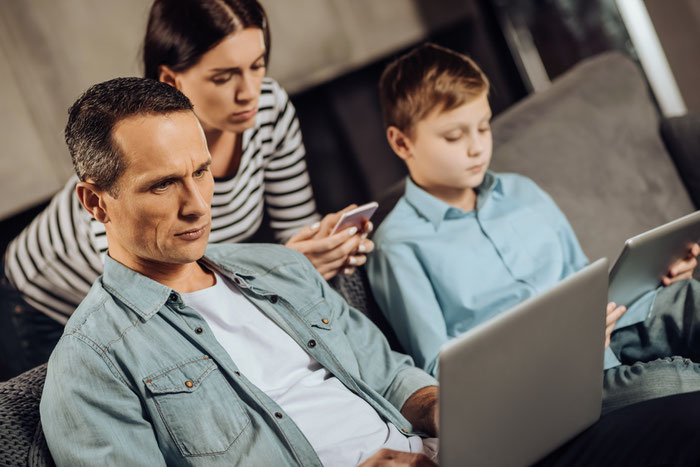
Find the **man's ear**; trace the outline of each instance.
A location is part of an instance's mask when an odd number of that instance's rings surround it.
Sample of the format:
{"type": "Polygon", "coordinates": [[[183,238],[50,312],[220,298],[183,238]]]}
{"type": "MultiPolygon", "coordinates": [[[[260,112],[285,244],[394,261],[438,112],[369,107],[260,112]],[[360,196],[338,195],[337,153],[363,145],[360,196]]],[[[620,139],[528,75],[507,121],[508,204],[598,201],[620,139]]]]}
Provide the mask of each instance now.
{"type": "Polygon", "coordinates": [[[93,183],[89,181],[79,181],[76,187],[76,193],[83,207],[98,221],[104,224],[109,223],[109,216],[107,212],[105,200],[109,195],[106,190],[103,190],[93,183]]]}
{"type": "Polygon", "coordinates": [[[398,128],[394,126],[389,126],[386,131],[387,140],[395,154],[400,158],[405,161],[409,160],[412,156],[412,144],[410,139],[398,128]]]}
{"type": "Polygon", "coordinates": [[[177,78],[177,74],[171,69],[165,65],[160,65],[158,72],[158,80],[164,83],[176,88],[176,89],[181,90],[179,86],[179,81],[177,78]]]}

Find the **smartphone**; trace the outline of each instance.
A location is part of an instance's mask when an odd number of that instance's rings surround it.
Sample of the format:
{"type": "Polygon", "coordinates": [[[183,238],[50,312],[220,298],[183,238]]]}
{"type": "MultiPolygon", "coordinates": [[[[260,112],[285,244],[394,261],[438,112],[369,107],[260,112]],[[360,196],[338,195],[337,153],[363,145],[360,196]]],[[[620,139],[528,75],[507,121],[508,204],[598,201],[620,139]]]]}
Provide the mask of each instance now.
{"type": "Polygon", "coordinates": [[[353,226],[357,227],[359,232],[364,226],[365,222],[369,220],[378,207],[378,203],[374,201],[358,207],[350,211],[344,212],[329,235],[332,235],[342,230],[344,230],[353,226]]]}

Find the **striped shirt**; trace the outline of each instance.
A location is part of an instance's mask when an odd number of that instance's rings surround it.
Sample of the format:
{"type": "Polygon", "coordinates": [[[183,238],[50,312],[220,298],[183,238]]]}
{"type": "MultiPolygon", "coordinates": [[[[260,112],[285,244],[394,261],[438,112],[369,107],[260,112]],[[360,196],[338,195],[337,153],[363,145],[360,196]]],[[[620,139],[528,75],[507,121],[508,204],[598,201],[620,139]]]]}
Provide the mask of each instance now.
{"type": "MultiPolygon", "coordinates": [[[[212,203],[212,226],[209,241],[215,243],[242,241],[249,238],[260,228],[266,210],[270,227],[278,241],[284,242],[299,228],[319,220],[305,161],[305,151],[295,110],[285,91],[272,79],[264,78],[255,125],[243,133],[241,161],[237,173],[231,177],[216,178],[212,203]]],[[[102,272],[107,243],[104,225],[92,218],[80,203],[74,192],[78,179],[74,176],[53,198],[48,206],[8,247],[5,258],[5,273],[10,281],[22,294],[27,303],[63,324],[87,294],[92,284],[102,272]]]]}

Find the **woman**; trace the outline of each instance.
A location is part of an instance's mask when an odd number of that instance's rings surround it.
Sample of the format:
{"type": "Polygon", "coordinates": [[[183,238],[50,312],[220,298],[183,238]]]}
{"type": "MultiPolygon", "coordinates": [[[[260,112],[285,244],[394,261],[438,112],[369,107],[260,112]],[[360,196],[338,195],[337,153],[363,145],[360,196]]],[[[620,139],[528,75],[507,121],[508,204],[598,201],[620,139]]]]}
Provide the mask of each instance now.
{"type": "MultiPolygon", "coordinates": [[[[353,267],[365,263],[365,254],[373,249],[373,243],[365,238],[367,232],[346,231],[329,235],[341,213],[329,214],[319,222],[304,159],[305,153],[293,105],[278,84],[264,76],[269,52],[269,34],[264,10],[255,0],[156,0],[151,10],[144,45],[145,76],[166,82],[183,91],[192,101],[205,133],[212,158],[212,172],[216,178],[212,210],[211,242],[236,242],[249,239],[267,227],[280,242],[305,254],[326,280],[341,272],[350,273],[353,267]],[[270,222],[263,225],[266,210],[270,222]]],[[[26,369],[45,362],[62,332],[63,326],[102,271],[107,245],[104,225],[96,221],[83,209],[75,195],[76,177],[72,177],[41,214],[9,245],[5,258],[5,271],[9,284],[4,288],[18,290],[22,294],[13,303],[13,318],[24,349],[26,369]]]]}
{"type": "Polygon", "coordinates": [[[277,241],[285,241],[286,246],[304,253],[325,279],[331,278],[341,271],[349,273],[352,266],[364,264],[364,252],[369,252],[374,245],[359,233],[348,235],[348,231],[328,235],[341,214],[329,214],[319,223],[313,224],[318,218],[304,158],[305,152],[294,108],[283,89],[274,80],[265,77],[269,48],[268,22],[262,6],[256,0],[156,0],[151,8],[143,50],[145,76],[170,84],[184,93],[191,100],[204,131],[212,158],[212,170],[216,183],[213,201],[211,242],[233,242],[251,238],[260,228],[266,210],[270,227],[277,241]],[[304,225],[310,226],[293,235],[304,225]]]}

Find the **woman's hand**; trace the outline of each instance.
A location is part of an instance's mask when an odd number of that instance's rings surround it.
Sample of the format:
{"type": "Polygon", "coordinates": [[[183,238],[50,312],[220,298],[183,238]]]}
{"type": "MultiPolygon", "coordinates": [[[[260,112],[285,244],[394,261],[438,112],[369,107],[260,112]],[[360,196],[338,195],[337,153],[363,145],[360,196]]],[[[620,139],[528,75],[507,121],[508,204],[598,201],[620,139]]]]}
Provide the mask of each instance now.
{"type": "Polygon", "coordinates": [[[366,263],[366,254],[373,250],[374,244],[365,237],[373,230],[372,222],[367,222],[361,231],[354,227],[340,231],[332,235],[330,233],[343,213],[357,207],[353,204],[338,212],[327,215],[319,223],[305,227],[290,238],[285,246],[294,249],[303,253],[326,280],[330,279],[339,273],[350,274],[354,271],[354,267],[366,263]]]}
{"type": "Polygon", "coordinates": [[[613,302],[608,302],[606,310],[606,320],[605,339],[605,343],[604,348],[608,349],[607,348],[610,344],[611,335],[614,329],[616,323],[619,318],[624,314],[626,310],[625,306],[618,306],[613,302]]]}
{"type": "Polygon", "coordinates": [[[700,245],[694,243],[689,249],[689,251],[685,258],[682,258],[673,263],[669,269],[668,273],[662,277],[662,282],[664,286],[668,286],[680,280],[692,278],[694,270],[697,265],[697,261],[696,257],[700,254],[700,245]]]}

